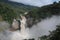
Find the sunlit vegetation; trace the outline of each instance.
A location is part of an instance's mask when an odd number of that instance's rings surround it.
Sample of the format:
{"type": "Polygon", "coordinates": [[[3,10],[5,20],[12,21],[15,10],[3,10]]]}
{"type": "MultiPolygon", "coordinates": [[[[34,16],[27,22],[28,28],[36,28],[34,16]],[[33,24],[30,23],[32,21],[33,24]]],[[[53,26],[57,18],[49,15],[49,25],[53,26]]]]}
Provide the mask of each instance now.
{"type": "MultiPolygon", "coordinates": [[[[36,20],[41,21],[41,19],[46,19],[44,18],[51,17],[53,15],[59,16],[60,14],[60,0],[59,3],[54,2],[53,4],[47,5],[42,7],[32,8],[34,9],[29,9],[18,6],[16,7],[17,6],[13,6],[9,4],[2,2],[0,2],[0,21],[4,20],[5,21],[9,22],[11,24],[14,18],[16,18],[20,16],[20,14],[22,14],[27,11],[28,11],[28,14],[25,16],[32,18],[33,22],[32,24],[37,22],[36,21],[36,20]]],[[[43,36],[39,38],[41,38],[41,40],[60,40],[60,26],[57,26],[57,29],[49,33],[51,34],[47,36],[43,36]]],[[[30,7],[29,6],[29,8],[30,8],[30,7]]],[[[1,28],[1,30],[2,30],[2,29],[1,28]]]]}

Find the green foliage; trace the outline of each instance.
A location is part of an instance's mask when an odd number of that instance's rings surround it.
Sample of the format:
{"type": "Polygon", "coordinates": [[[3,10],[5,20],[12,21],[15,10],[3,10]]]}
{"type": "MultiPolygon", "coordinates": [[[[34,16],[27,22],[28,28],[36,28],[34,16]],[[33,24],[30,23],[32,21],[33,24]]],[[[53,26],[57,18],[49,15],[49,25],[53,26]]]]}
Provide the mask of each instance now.
{"type": "MultiPolygon", "coordinates": [[[[47,16],[44,17],[49,16],[55,15],[58,16],[60,15],[60,2],[58,3],[54,2],[53,4],[42,7],[40,13],[43,12],[44,16],[45,15],[47,16]],[[49,14],[47,14],[47,13],[48,13],[49,14]],[[45,13],[45,14],[44,14],[44,13],[45,13]]],[[[42,40],[60,40],[60,25],[58,26],[57,26],[56,30],[55,30],[49,33],[51,34],[47,36],[43,36],[39,38],[42,40]]]]}
{"type": "Polygon", "coordinates": [[[56,30],[52,31],[50,35],[49,34],[49,39],[52,40],[60,40],[60,26],[57,26],[56,30]]]}
{"type": "Polygon", "coordinates": [[[10,8],[12,7],[8,5],[3,3],[0,3],[0,15],[2,16],[3,20],[8,21],[10,23],[12,23],[13,19],[16,18],[16,14],[12,8],[10,8]]]}
{"type": "Polygon", "coordinates": [[[40,40],[48,40],[47,37],[49,37],[45,35],[41,37],[40,36],[40,40]]]}
{"type": "Polygon", "coordinates": [[[21,6],[15,5],[17,6],[13,6],[9,4],[11,3],[6,4],[8,3],[0,2],[0,15],[2,16],[3,20],[8,21],[10,23],[11,23],[13,19],[20,16],[20,14],[22,14],[27,11],[28,11],[28,15],[32,18],[33,18],[34,23],[36,20],[40,21],[42,19],[46,19],[44,18],[51,17],[53,15],[60,15],[60,2],[58,3],[55,2],[52,4],[41,7],[37,7],[33,8],[29,9],[31,8],[28,9],[26,6],[26,8],[21,6]]]}
{"type": "Polygon", "coordinates": [[[31,6],[31,9],[30,8],[28,9],[27,7],[17,6],[19,5],[14,5],[14,6],[9,3],[0,2],[0,16],[2,16],[3,20],[9,22],[11,24],[14,18],[18,18],[20,15],[21,14],[25,13],[24,12],[28,11],[35,8],[36,7],[32,8],[31,6]]]}
{"type": "Polygon", "coordinates": [[[30,16],[36,20],[38,19],[39,20],[44,19],[48,17],[51,17],[53,15],[60,15],[60,3],[55,3],[55,2],[52,4],[48,5],[38,8],[32,9],[29,13],[30,16]]]}
{"type": "MultiPolygon", "coordinates": [[[[48,5],[41,7],[37,8],[39,7],[35,8],[31,8],[31,9],[27,7],[26,8],[21,6],[13,6],[9,4],[2,2],[0,2],[0,16],[2,16],[2,19],[5,21],[9,22],[11,24],[14,18],[16,18],[20,16],[20,14],[22,14],[27,11],[29,12],[27,13],[29,14],[25,15],[31,18],[32,18],[33,22],[32,24],[36,23],[36,20],[41,21],[41,19],[46,19],[44,18],[51,17],[53,15],[60,15],[60,0],[59,3],[54,2],[53,4],[48,5]]],[[[57,29],[49,33],[51,34],[47,36],[43,36],[42,35],[41,40],[60,40],[60,26],[57,26],[57,29]]]]}
{"type": "Polygon", "coordinates": [[[57,26],[56,30],[55,30],[49,33],[51,34],[47,36],[43,36],[39,38],[42,40],[60,40],[60,26],[57,26]]]}

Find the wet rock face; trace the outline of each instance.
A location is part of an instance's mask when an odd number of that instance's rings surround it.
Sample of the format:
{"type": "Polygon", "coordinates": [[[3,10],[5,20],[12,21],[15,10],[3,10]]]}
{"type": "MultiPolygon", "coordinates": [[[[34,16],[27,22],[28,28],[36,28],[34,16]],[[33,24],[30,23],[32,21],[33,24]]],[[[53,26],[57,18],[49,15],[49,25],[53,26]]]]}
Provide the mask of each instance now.
{"type": "Polygon", "coordinates": [[[11,31],[15,30],[16,32],[16,30],[20,30],[20,20],[18,20],[14,19],[10,29],[11,31]]]}

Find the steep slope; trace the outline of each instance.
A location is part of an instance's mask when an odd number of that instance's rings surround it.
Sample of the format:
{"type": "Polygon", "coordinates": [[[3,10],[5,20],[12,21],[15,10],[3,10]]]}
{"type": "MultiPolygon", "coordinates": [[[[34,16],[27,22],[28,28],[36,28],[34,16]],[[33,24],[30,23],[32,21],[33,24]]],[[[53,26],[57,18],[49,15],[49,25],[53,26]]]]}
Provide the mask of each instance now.
{"type": "Polygon", "coordinates": [[[0,0],[0,2],[8,3],[9,4],[15,7],[22,8],[20,9],[26,10],[30,10],[34,8],[38,8],[34,6],[27,5],[20,3],[14,2],[7,0],[0,0]]]}

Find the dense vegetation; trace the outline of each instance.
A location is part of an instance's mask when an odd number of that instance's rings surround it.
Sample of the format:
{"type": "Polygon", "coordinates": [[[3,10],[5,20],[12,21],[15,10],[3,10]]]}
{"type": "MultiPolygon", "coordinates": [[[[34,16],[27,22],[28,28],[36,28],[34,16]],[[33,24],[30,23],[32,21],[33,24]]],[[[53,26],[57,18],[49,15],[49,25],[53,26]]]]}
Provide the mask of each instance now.
{"type": "MultiPolygon", "coordinates": [[[[20,16],[20,14],[22,14],[27,11],[29,13],[26,16],[28,16],[29,17],[32,18],[33,22],[32,24],[34,24],[42,20],[41,19],[47,18],[46,17],[51,17],[52,15],[60,15],[60,2],[59,3],[54,2],[53,4],[47,5],[42,7],[33,7],[32,5],[30,8],[28,5],[19,4],[20,3],[10,2],[6,0],[7,1],[7,3],[6,2],[0,2],[0,17],[2,17],[3,20],[8,21],[9,23],[12,23],[12,21],[14,18],[16,18],[20,16]],[[19,4],[18,6],[17,4],[19,4]],[[12,3],[10,4],[10,3],[12,3]],[[16,5],[15,5],[16,4],[16,5]],[[13,6],[14,5],[14,6],[13,6]],[[20,6],[19,6],[20,5],[20,6]]],[[[0,0],[3,1],[3,0],[0,0]]],[[[1,18],[0,18],[1,19],[1,18]]]]}
{"type": "MultiPolygon", "coordinates": [[[[37,18],[39,22],[42,18],[43,19],[47,17],[51,17],[53,15],[60,16],[60,0],[59,3],[54,2],[53,4],[48,5],[35,9],[33,9],[33,10],[29,12],[29,14],[33,19],[33,20],[37,20],[37,18]]],[[[60,25],[58,25],[56,29],[57,30],[51,31],[53,32],[49,31],[50,33],[51,34],[47,36],[45,35],[41,37],[40,36],[41,40],[60,40],[60,25]]],[[[36,21],[34,21],[34,22],[35,22],[36,21]]]]}
{"type": "Polygon", "coordinates": [[[53,4],[48,5],[35,9],[33,9],[33,10],[29,12],[31,16],[32,17],[36,19],[43,19],[47,17],[51,17],[53,15],[60,15],[60,2],[58,3],[54,2],[53,4]]]}
{"type": "Polygon", "coordinates": [[[15,17],[16,18],[20,16],[20,14],[22,14],[27,11],[29,11],[35,8],[38,8],[36,7],[35,7],[27,5],[21,4],[22,3],[11,2],[7,0],[0,0],[0,21],[3,20],[8,21],[6,22],[12,23],[12,21],[15,17]],[[18,5],[17,6],[17,4],[18,4],[18,5]]]}
{"type": "Polygon", "coordinates": [[[51,17],[53,15],[59,16],[60,14],[60,2],[58,3],[54,2],[53,4],[48,5],[38,8],[33,9],[30,11],[29,11],[27,15],[28,15],[28,17],[32,18],[33,22],[32,24],[38,23],[38,22],[42,20],[40,19],[46,19],[44,18],[51,17]]]}
{"type": "MultiPolygon", "coordinates": [[[[42,19],[46,18],[47,17],[52,17],[50,16],[55,15],[59,16],[60,14],[60,2],[58,3],[55,2],[52,4],[41,7],[37,8],[39,7],[35,8],[37,7],[31,9],[25,8],[18,6],[13,6],[10,4],[2,2],[0,2],[0,19],[4,20],[10,23],[12,23],[12,22],[14,18],[18,18],[20,15],[21,14],[22,14],[27,11],[28,11],[28,15],[27,13],[26,17],[31,18],[32,18],[33,22],[32,24],[36,23],[36,20],[39,21],[42,19]]],[[[49,33],[51,34],[47,36],[46,35],[41,37],[41,40],[60,40],[60,26],[57,26],[57,29],[49,33]]],[[[30,7],[29,6],[29,8],[30,8],[30,7]]]]}
{"type": "Polygon", "coordinates": [[[10,24],[12,22],[13,18],[17,17],[16,16],[16,13],[14,11],[11,7],[11,6],[8,5],[3,3],[0,3],[0,16],[2,16],[3,20],[8,21],[10,24]]]}
{"type": "Polygon", "coordinates": [[[51,34],[47,36],[46,35],[41,37],[40,36],[41,40],[60,40],[60,25],[57,25],[57,26],[56,30],[55,30],[49,33],[51,34]]]}

